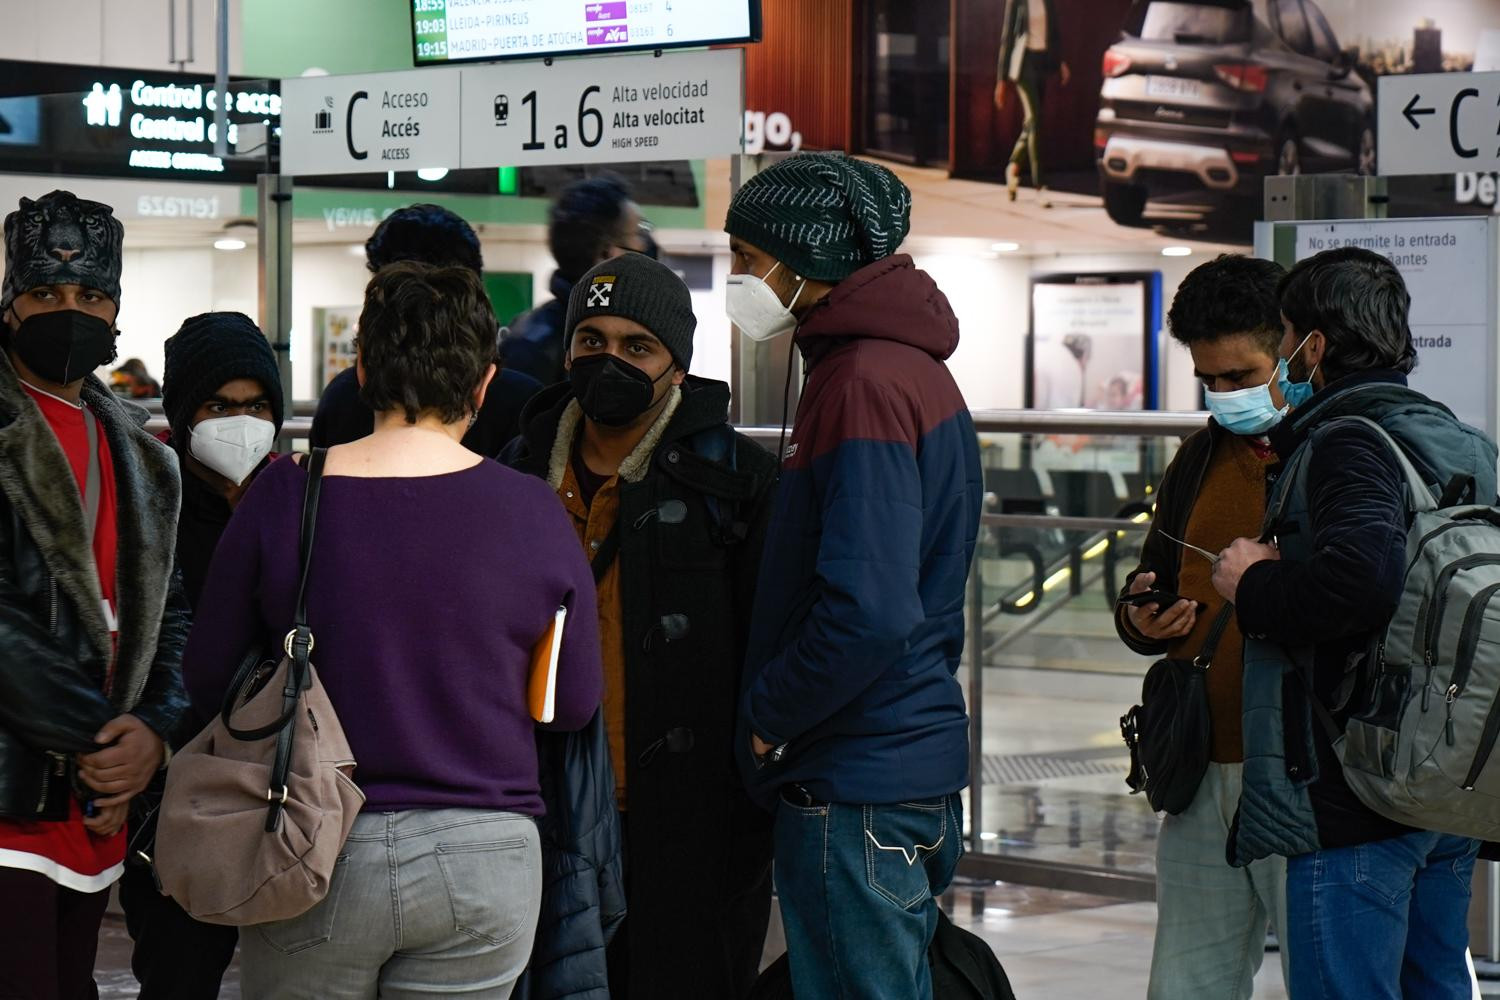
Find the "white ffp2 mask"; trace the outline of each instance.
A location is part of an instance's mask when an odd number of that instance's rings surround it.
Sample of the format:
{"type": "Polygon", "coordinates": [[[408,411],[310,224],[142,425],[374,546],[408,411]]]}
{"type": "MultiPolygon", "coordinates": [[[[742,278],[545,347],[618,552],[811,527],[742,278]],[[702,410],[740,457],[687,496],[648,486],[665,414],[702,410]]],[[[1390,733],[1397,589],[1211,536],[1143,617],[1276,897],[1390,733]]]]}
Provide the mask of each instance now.
{"type": "Polygon", "coordinates": [[[277,432],[273,422],[247,414],[204,420],[191,429],[188,453],[209,468],[238,485],[242,484],[270,452],[277,432]]]}
{"type": "MultiPolygon", "coordinates": [[[[798,322],[791,309],[796,303],[806,283],[804,278],[790,305],[784,305],[765,279],[749,274],[728,276],[726,292],[726,310],[732,323],[751,339],[758,342],[768,341],[795,329],[798,322]]],[[[766,279],[781,265],[778,261],[767,274],[766,279]]]]}

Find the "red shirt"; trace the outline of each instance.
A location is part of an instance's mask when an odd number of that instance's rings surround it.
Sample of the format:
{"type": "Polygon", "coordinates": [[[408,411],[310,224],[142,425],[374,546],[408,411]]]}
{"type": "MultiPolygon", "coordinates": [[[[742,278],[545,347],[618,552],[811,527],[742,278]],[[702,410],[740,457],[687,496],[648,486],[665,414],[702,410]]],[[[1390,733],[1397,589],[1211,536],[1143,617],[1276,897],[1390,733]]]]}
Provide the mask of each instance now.
{"type": "MultiPolygon", "coordinates": [[[[128,838],[124,830],[109,838],[96,838],[84,827],[81,807],[75,800],[67,822],[24,822],[0,820],[0,867],[18,868],[37,872],[68,889],[89,893],[107,889],[120,875],[128,838]]],[[[102,596],[109,606],[106,617],[115,632],[117,530],[115,481],[109,447],[101,424],[99,431],[100,500],[93,547],[102,596]]],[[[72,469],[82,498],[88,469],[87,433],[83,409],[22,383],[58,439],[72,469]]],[[[113,680],[114,665],[111,661],[105,683],[106,692],[113,680]]]]}

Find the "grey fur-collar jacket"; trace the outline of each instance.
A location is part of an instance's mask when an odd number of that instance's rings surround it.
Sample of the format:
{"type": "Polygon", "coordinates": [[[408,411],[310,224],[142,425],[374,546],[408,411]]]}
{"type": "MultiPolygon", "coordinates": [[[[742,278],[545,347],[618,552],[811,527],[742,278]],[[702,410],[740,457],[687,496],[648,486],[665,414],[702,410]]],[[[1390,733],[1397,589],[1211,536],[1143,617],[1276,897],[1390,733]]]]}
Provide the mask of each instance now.
{"type": "Polygon", "coordinates": [[[117,399],[92,375],[84,384],[83,399],[96,416],[111,453],[116,489],[118,643],[110,671],[112,644],[76,481],[62,449],[37,406],[23,390],[6,355],[0,351],[0,816],[29,819],[65,819],[73,786],[73,755],[97,749],[92,737],[110,718],[131,712],[166,739],[186,707],[179,667],[191,619],[173,563],[181,487],[176,456],[144,429],[145,411],[117,399]]]}

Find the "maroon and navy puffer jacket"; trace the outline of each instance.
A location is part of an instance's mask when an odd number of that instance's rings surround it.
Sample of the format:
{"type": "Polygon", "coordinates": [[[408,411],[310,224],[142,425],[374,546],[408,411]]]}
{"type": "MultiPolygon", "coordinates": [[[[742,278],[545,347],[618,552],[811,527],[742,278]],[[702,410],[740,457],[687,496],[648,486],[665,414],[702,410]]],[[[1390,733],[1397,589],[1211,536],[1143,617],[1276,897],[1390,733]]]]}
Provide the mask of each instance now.
{"type": "Polygon", "coordinates": [[[786,455],[762,564],[747,656],[741,714],[741,763],[753,796],[771,808],[781,785],[798,782],[821,800],[851,803],[891,803],[945,795],[967,785],[967,719],[963,694],[954,676],[964,644],[965,584],[977,537],[983,487],[976,434],[964,399],[944,362],[958,346],[958,323],[943,292],[904,254],[865,267],[841,283],[805,317],[795,337],[811,369],[786,455]],[[749,750],[749,732],[786,749],[778,761],[758,767],[749,750]]]}

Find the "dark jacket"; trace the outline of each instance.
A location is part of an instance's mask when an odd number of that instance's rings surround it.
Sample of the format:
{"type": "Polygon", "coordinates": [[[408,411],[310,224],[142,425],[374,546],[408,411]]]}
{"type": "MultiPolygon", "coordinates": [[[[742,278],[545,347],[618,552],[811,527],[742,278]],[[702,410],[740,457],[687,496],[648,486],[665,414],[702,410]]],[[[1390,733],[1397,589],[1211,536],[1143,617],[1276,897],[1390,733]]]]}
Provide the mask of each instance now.
{"type": "MultiPolygon", "coordinates": [[[[190,609],[195,609],[208,576],[213,554],[233,512],[221,492],[183,467],[181,471],[182,501],[178,522],[176,555],[181,572],[184,594],[190,609]]],[[[279,456],[273,453],[266,457],[250,476],[251,481],[279,456]]],[[[175,444],[169,434],[164,434],[160,439],[176,452],[175,444]]],[[[179,463],[185,462],[179,453],[179,463]]]]}
{"type": "Polygon", "coordinates": [[[91,555],[76,480],[58,441],[32,400],[23,391],[6,356],[0,351],[0,815],[22,818],[65,818],[74,769],[73,754],[98,750],[92,737],[105,723],[124,711],[135,715],[166,739],[186,704],[180,677],[180,662],[189,622],[173,560],[180,485],[175,455],[144,430],[146,413],[116,397],[92,376],[84,383],[83,400],[96,415],[110,448],[115,475],[118,546],[118,640],[113,677],[105,687],[112,640],[100,604],[97,570],[91,555]]]}
{"type": "MultiPolygon", "coordinates": [[[[1208,427],[1189,436],[1182,444],[1165,471],[1158,488],[1156,512],[1143,543],[1139,567],[1126,578],[1120,597],[1125,596],[1137,575],[1147,572],[1156,573],[1155,589],[1176,593],[1182,561],[1186,556],[1181,546],[1169,540],[1166,535],[1184,539],[1217,442],[1231,435],[1210,419],[1208,427]]],[[[1116,605],[1115,624],[1121,640],[1133,651],[1144,656],[1161,656],[1167,653],[1170,642],[1151,640],[1139,635],[1129,626],[1124,605],[1116,605]]]]}
{"type": "Polygon", "coordinates": [[[502,336],[499,354],[506,369],[529,375],[543,386],[552,386],[566,379],[564,367],[566,345],[563,330],[565,325],[568,300],[574,283],[555,271],[549,284],[553,299],[518,318],[502,336]]]}
{"type": "MultiPolygon", "coordinates": [[[[690,377],[654,449],[621,471],[619,559],[625,640],[627,789],[629,998],[736,997],[748,984],[735,956],[752,951],[747,980],[753,982],[761,941],[747,941],[743,915],[768,903],[769,819],[751,805],[735,775],[731,743],[755,583],[766,527],[776,461],[767,451],[727,428],[729,389],[722,383],[690,377]],[[725,444],[723,458],[704,457],[716,441],[725,444]]],[[[544,390],[526,410],[521,440],[507,453],[512,466],[558,484],[572,452],[572,436],[560,430],[578,422],[570,385],[544,390]]]]}
{"type": "Polygon", "coordinates": [[[1272,468],[1268,528],[1277,538],[1283,558],[1254,565],[1244,573],[1235,599],[1239,623],[1246,637],[1246,789],[1230,840],[1230,858],[1243,864],[1271,852],[1291,856],[1316,849],[1354,846],[1412,832],[1368,809],[1350,790],[1328,738],[1312,717],[1303,678],[1341,724],[1359,704],[1363,665],[1377,632],[1387,626],[1402,593],[1409,517],[1402,468],[1373,429],[1351,424],[1328,426],[1336,417],[1358,415],[1376,421],[1402,445],[1437,496],[1455,475],[1474,476],[1481,503],[1494,502],[1496,449],[1482,434],[1458,423],[1447,409],[1406,388],[1404,376],[1385,370],[1350,376],[1326,388],[1275,429],[1270,436],[1277,455],[1289,463],[1300,448],[1313,448],[1306,479],[1306,510],[1276,514],[1288,484],[1280,481],[1284,465],[1272,468]],[[1267,761],[1275,761],[1275,769],[1261,772],[1267,761]]]}
{"type": "Polygon", "coordinates": [[[626,915],[624,861],[607,736],[601,710],[585,728],[577,732],[537,731],[539,784],[547,812],[538,821],[543,861],[543,893],[537,932],[530,960],[513,993],[514,1000],[610,1000],[606,948],[626,915]]]}
{"type": "Polygon", "coordinates": [[[1023,44],[1029,29],[1029,6],[1032,2],[1045,4],[1047,33],[1045,52],[1041,53],[1043,71],[1049,73],[1056,71],[1062,64],[1061,22],[1058,13],[1058,4],[1051,0],[1007,0],[1004,16],[1001,43],[998,60],[998,80],[1019,79],[1013,70],[1017,65],[1014,60],[1016,46],[1023,44]]]}
{"type": "Polygon", "coordinates": [[[810,368],[783,469],[757,595],[742,704],[741,766],[754,798],[773,809],[782,785],[801,782],[818,799],[849,803],[891,803],[950,794],[968,783],[968,724],[963,693],[955,677],[964,645],[966,581],[977,537],[983,491],[977,437],[965,401],[944,362],[958,346],[958,322],[941,290],[904,254],[864,267],[838,285],[805,315],[795,338],[810,368]],[[750,756],[750,733],[784,750],[780,759],[762,766],[750,756]]]}
{"type": "MultiPolygon", "coordinates": [[[[462,444],[470,450],[488,458],[495,458],[519,431],[520,415],[528,401],[542,386],[537,381],[519,372],[502,367],[497,373],[473,424],[465,434],[462,444]]],[[[327,448],[361,439],[372,433],[374,428],[374,413],[361,397],[356,370],[350,367],[336,375],[326,387],[316,410],[310,435],[311,447],[327,448]]]]}

